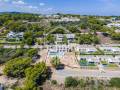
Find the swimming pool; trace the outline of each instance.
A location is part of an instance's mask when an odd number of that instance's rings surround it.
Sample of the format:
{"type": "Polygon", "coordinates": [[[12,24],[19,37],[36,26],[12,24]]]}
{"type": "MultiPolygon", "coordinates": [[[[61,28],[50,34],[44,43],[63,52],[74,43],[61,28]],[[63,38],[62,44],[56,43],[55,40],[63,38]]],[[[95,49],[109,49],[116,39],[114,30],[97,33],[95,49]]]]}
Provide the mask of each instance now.
{"type": "Polygon", "coordinates": [[[60,57],[64,56],[64,52],[52,52],[54,51],[50,52],[52,51],[48,52],[48,55],[51,57],[60,57]]]}

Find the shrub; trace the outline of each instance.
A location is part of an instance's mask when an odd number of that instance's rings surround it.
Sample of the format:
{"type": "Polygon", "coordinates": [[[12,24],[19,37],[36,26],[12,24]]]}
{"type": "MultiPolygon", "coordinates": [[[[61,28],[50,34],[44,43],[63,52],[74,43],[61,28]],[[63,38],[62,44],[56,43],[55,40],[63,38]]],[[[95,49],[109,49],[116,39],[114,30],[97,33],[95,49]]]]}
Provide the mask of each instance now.
{"type": "Polygon", "coordinates": [[[85,80],[82,79],[78,81],[78,82],[81,87],[85,87],[86,83],[85,84],[85,80]]]}
{"type": "Polygon", "coordinates": [[[60,66],[58,65],[62,64],[60,63],[60,59],[58,57],[54,57],[51,62],[52,66],[56,68],[60,66]]]}
{"type": "Polygon", "coordinates": [[[78,82],[75,78],[71,77],[67,77],[65,80],[65,87],[76,87],[78,84],[78,82]]]}
{"type": "Polygon", "coordinates": [[[28,49],[27,55],[30,57],[32,57],[38,54],[38,53],[37,49],[30,49],[29,51],[28,49]]]}
{"type": "Polygon", "coordinates": [[[56,86],[57,82],[56,80],[52,80],[51,82],[54,86],[55,84],[56,86]]]}
{"type": "Polygon", "coordinates": [[[120,78],[112,78],[110,81],[111,86],[117,87],[120,88],[120,78]]]}

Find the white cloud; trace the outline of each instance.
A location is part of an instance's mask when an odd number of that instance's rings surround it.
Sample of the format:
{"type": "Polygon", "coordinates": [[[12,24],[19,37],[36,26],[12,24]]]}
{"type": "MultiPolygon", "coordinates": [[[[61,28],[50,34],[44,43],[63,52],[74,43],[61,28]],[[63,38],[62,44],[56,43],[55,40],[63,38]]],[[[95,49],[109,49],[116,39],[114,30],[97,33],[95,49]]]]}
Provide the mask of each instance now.
{"type": "Polygon", "coordinates": [[[39,5],[41,6],[45,6],[45,3],[40,3],[39,5]]]}
{"type": "Polygon", "coordinates": [[[27,4],[23,1],[19,0],[17,1],[13,1],[12,4],[23,5],[27,4]]]}
{"type": "Polygon", "coordinates": [[[29,7],[28,5],[28,8],[33,9],[39,9],[37,8],[39,7],[35,6],[30,5],[29,7]]]}

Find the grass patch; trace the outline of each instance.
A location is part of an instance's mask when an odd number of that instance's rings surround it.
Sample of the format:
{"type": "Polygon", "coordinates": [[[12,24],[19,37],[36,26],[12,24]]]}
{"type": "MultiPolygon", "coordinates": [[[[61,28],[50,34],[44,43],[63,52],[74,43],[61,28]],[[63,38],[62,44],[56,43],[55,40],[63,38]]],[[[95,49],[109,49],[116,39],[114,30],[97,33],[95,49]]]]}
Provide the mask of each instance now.
{"type": "Polygon", "coordinates": [[[107,65],[109,63],[106,61],[102,61],[101,62],[103,65],[107,65]]]}
{"type": "Polygon", "coordinates": [[[118,65],[116,64],[108,64],[108,67],[118,67],[118,65]]]}
{"type": "Polygon", "coordinates": [[[79,62],[80,66],[87,66],[88,63],[87,60],[80,60],[79,62]]]}
{"type": "Polygon", "coordinates": [[[97,66],[93,63],[89,63],[88,66],[97,66]]]}

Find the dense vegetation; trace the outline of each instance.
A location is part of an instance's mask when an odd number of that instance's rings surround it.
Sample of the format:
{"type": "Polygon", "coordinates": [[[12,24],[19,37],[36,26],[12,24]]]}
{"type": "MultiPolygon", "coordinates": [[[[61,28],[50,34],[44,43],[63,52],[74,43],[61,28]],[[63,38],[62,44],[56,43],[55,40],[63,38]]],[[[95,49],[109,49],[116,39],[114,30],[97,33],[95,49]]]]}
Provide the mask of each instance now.
{"type": "Polygon", "coordinates": [[[99,44],[99,40],[97,36],[96,35],[88,34],[80,34],[82,35],[78,34],[77,41],[77,43],[82,44],[99,44]]]}
{"type": "Polygon", "coordinates": [[[112,78],[110,81],[111,86],[120,88],[120,78],[112,78]]]}
{"type": "Polygon", "coordinates": [[[0,63],[4,63],[12,59],[20,57],[32,57],[36,55],[37,54],[37,50],[35,49],[8,49],[0,48],[0,63]]]}
{"type": "Polygon", "coordinates": [[[17,59],[13,59],[7,62],[5,65],[4,71],[5,75],[18,78],[19,77],[24,77],[25,75],[25,69],[29,67],[32,60],[29,58],[15,58],[17,59]]]}
{"type": "Polygon", "coordinates": [[[68,87],[68,90],[72,90],[70,89],[77,90],[85,90],[89,88],[89,90],[115,90],[113,89],[119,90],[120,88],[120,78],[111,78],[109,82],[109,80],[102,80],[94,78],[86,78],[88,77],[80,79],[76,77],[77,78],[72,77],[68,77],[66,78],[65,79],[64,84],[67,89],[68,87]]]}
{"type": "MultiPolygon", "coordinates": [[[[68,30],[70,34],[71,33],[79,34],[83,32],[80,30],[87,30],[88,33],[92,33],[93,35],[94,36],[88,35],[81,35],[81,37],[77,36],[75,37],[79,38],[78,43],[81,44],[92,44],[90,43],[98,44],[99,42],[99,40],[96,34],[96,32],[104,32],[109,34],[113,40],[119,40],[119,36],[120,36],[118,33],[112,33],[114,32],[114,28],[111,28],[104,26],[109,22],[105,19],[110,19],[111,17],[93,16],[86,16],[74,15],[70,15],[58,14],[59,15],[62,17],[68,16],[67,17],[72,17],[70,16],[76,17],[80,19],[80,21],[76,22],[48,22],[47,23],[46,18],[36,14],[27,14],[23,13],[19,14],[15,13],[9,14],[11,13],[0,14],[0,26],[5,27],[7,31],[5,31],[2,35],[6,36],[6,35],[9,31],[20,32],[24,32],[24,38],[22,39],[22,43],[25,44],[32,45],[36,44],[36,41],[39,45],[43,45],[44,42],[48,44],[54,44],[55,42],[55,38],[51,35],[49,35],[43,36],[48,33],[52,30],[53,30],[57,27],[60,27],[50,34],[55,34],[57,33],[64,34],[66,33],[64,29],[68,30]],[[41,37],[41,40],[37,40],[36,38],[38,38],[41,37]],[[101,18],[104,19],[106,20],[101,20],[101,18]],[[86,39],[85,40],[85,41],[82,40],[86,39]],[[46,38],[43,38],[44,37],[46,38]]],[[[63,43],[66,43],[66,39],[65,42],[63,43]]]]}
{"type": "Polygon", "coordinates": [[[46,63],[41,62],[43,63],[39,63],[34,66],[27,69],[25,73],[26,77],[25,86],[23,90],[36,90],[36,89],[39,85],[43,84],[43,83],[47,78],[47,68],[45,64],[46,63]]]}

